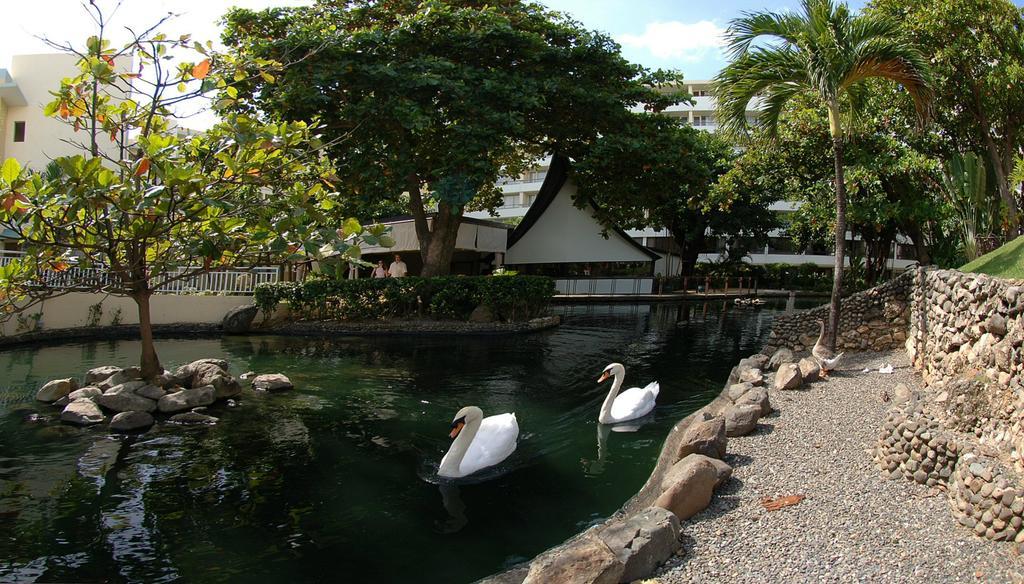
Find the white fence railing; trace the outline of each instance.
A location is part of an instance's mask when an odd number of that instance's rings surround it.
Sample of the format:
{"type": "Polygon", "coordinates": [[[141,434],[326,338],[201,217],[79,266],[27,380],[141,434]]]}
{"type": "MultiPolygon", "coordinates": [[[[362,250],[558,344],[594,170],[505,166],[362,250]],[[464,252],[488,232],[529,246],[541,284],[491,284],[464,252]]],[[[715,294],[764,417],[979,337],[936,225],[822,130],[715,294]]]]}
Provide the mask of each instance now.
{"type": "MultiPolygon", "coordinates": [[[[279,268],[272,266],[260,266],[247,269],[224,269],[201,273],[176,280],[156,288],[157,292],[175,294],[213,293],[224,294],[252,294],[259,284],[277,282],[279,278],[279,268]]],[[[47,287],[63,289],[72,288],[97,288],[111,283],[114,277],[110,272],[102,268],[84,268],[72,266],[62,271],[48,271],[42,274],[40,278],[47,287]]],[[[13,251],[0,251],[0,267],[9,264],[13,259],[21,257],[24,253],[13,251]]],[[[166,279],[170,279],[196,269],[196,267],[180,268],[168,274],[166,279]]]]}

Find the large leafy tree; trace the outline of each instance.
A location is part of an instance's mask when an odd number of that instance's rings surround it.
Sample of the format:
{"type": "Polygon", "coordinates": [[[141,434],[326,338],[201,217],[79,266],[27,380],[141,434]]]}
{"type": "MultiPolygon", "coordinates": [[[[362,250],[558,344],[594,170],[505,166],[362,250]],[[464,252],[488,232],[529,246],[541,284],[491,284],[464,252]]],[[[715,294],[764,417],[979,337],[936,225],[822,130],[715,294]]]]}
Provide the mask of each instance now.
{"type": "Polygon", "coordinates": [[[873,0],[867,11],[877,17],[899,22],[908,36],[929,58],[934,77],[936,123],[941,130],[942,154],[948,159],[965,152],[983,153],[994,175],[995,186],[1006,212],[1007,228],[1015,235],[1021,228],[1020,205],[1012,179],[1015,158],[1024,146],[1024,93],[1019,89],[1024,83],[1024,11],[1008,0],[945,0],[941,2],[921,2],[917,0],[873,0]]]}
{"type": "Polygon", "coordinates": [[[348,194],[369,202],[402,201],[414,218],[425,275],[447,274],[461,218],[466,209],[494,208],[501,201],[496,179],[520,173],[546,152],[578,158],[598,136],[613,133],[625,121],[628,108],[640,104],[656,111],[679,100],[675,92],[662,86],[675,75],[650,71],[623,60],[614,41],[536,3],[515,0],[347,0],[322,0],[309,7],[260,11],[234,10],[228,14],[224,40],[240,59],[268,59],[298,61],[274,80],[252,75],[241,90],[255,109],[291,120],[321,119],[330,138],[350,138],[330,150],[348,194]],[[431,223],[427,214],[436,208],[437,216],[431,223]]]}
{"type": "MultiPolygon", "coordinates": [[[[345,222],[342,230],[332,212],[331,181],[334,174],[321,152],[323,145],[314,130],[304,122],[264,124],[247,115],[225,111],[237,95],[230,84],[245,77],[249,68],[185,37],[167,38],[154,27],[123,46],[114,47],[106,37],[108,24],[96,3],[87,5],[100,28],[83,49],[65,46],[79,56],[77,75],[63,80],[46,112],[69,123],[81,136],[81,154],[56,158],[45,171],[31,172],[13,159],[4,160],[0,174],[0,226],[15,232],[26,254],[0,269],[0,307],[6,317],[49,297],[75,291],[97,291],[130,297],[137,303],[142,344],[141,369],[147,379],[161,372],[151,326],[150,299],[159,288],[218,268],[250,266],[335,253],[356,258],[358,238],[384,236],[378,227],[368,234],[355,220],[345,222]],[[201,134],[190,136],[173,128],[171,106],[221,89],[225,97],[214,106],[224,114],[223,121],[201,134]],[[138,68],[124,68],[124,62],[133,62],[138,68]]],[[[257,63],[267,76],[276,65],[265,60],[257,63]]]]}
{"type": "Polygon", "coordinates": [[[922,53],[902,36],[898,20],[853,14],[846,4],[827,0],[803,0],[799,13],[750,13],[732,21],[726,34],[732,60],[715,79],[720,122],[730,130],[745,134],[749,126],[746,114],[749,103],[756,98],[763,99],[759,121],[772,133],[787,102],[798,95],[811,95],[827,109],[834,161],[836,214],[834,279],[829,318],[828,343],[834,350],[837,335],[845,258],[846,224],[846,188],[844,174],[844,148],[852,117],[864,102],[866,81],[875,78],[888,79],[901,85],[914,101],[917,114],[922,121],[928,118],[932,100],[930,73],[922,53]]]}
{"type": "Polygon", "coordinates": [[[630,121],[620,132],[599,138],[586,157],[574,166],[579,186],[579,194],[597,202],[601,220],[607,224],[637,229],[651,227],[667,229],[680,250],[683,274],[690,275],[708,236],[724,236],[738,243],[763,240],[775,225],[774,215],[768,208],[773,200],[770,193],[759,189],[724,191],[719,195],[714,186],[719,177],[728,170],[734,155],[731,144],[713,134],[702,132],[660,114],[634,114],[630,121]]]}

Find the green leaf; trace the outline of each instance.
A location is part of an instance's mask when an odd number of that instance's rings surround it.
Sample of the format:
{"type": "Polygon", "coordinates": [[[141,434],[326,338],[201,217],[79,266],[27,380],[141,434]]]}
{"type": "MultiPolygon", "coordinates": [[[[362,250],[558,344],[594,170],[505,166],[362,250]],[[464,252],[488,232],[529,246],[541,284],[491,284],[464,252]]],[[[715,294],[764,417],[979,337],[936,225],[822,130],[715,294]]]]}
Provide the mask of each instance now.
{"type": "Polygon", "coordinates": [[[0,171],[0,177],[7,183],[13,183],[18,177],[21,171],[21,167],[17,160],[13,158],[7,158],[4,162],[0,171]]]}
{"type": "Polygon", "coordinates": [[[347,238],[351,236],[359,233],[362,231],[362,227],[358,220],[354,218],[349,218],[344,221],[342,232],[342,237],[347,238]]]}

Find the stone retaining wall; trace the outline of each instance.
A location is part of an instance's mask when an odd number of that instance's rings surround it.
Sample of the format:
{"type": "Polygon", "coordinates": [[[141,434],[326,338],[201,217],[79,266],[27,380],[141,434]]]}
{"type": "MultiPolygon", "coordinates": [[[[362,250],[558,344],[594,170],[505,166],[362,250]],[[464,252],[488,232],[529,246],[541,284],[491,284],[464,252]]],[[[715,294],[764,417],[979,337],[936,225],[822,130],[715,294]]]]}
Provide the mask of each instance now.
{"type": "Polygon", "coordinates": [[[1024,282],[1001,279],[949,270],[919,270],[915,275],[910,337],[906,345],[912,361],[930,387],[929,397],[938,419],[949,427],[975,435],[980,443],[991,445],[1009,456],[1018,469],[1024,470],[1024,364],[1024,282]]]}
{"type": "MultiPolygon", "coordinates": [[[[872,289],[854,294],[842,300],[840,318],[840,333],[837,340],[838,350],[886,350],[901,347],[907,336],[907,329],[910,315],[909,304],[914,273],[908,270],[899,276],[872,289]]],[[[815,343],[820,333],[819,319],[827,322],[829,309],[827,304],[817,308],[775,318],[769,340],[763,352],[771,354],[777,348],[784,347],[796,351],[809,350],[815,343]]]]}

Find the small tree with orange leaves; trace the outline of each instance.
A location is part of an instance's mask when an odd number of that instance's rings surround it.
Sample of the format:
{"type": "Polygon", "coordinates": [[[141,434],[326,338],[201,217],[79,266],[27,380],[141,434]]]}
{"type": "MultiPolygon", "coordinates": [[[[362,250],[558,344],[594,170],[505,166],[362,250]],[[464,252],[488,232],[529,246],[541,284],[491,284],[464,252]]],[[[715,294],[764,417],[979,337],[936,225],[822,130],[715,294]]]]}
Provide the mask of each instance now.
{"type": "MultiPolygon", "coordinates": [[[[191,135],[173,129],[174,105],[212,95],[214,108],[223,113],[238,95],[231,85],[251,74],[253,62],[245,67],[185,37],[170,39],[151,28],[117,49],[103,36],[107,25],[101,10],[90,3],[100,33],[88,39],[84,51],[61,45],[79,56],[79,74],[62,82],[45,112],[69,123],[82,135],[81,154],[56,158],[44,172],[31,172],[10,158],[0,166],[0,226],[16,233],[25,252],[23,257],[0,268],[0,309],[6,318],[52,296],[77,291],[91,291],[131,297],[137,303],[142,344],[141,369],[147,379],[162,371],[153,340],[149,298],[160,288],[217,268],[248,267],[332,254],[355,260],[360,250],[353,242],[386,242],[382,227],[363,228],[358,222],[332,216],[333,174],[314,126],[301,122],[268,123],[245,115],[224,113],[221,121],[204,133],[191,135]],[[108,138],[117,148],[99,147],[108,138]],[[127,61],[134,63],[129,69],[118,65],[127,61]]],[[[263,81],[272,81],[277,63],[266,61],[255,64],[263,81]]]]}

